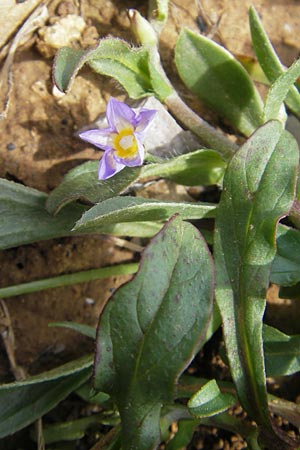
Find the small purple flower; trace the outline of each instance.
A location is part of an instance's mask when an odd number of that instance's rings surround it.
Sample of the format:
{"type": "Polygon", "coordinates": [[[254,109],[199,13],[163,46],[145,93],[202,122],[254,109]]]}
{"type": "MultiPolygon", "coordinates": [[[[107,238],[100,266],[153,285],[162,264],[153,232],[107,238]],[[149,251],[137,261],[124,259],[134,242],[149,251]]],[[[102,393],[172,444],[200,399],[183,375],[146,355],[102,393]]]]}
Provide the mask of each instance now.
{"type": "Polygon", "coordinates": [[[143,165],[144,155],[144,136],[156,113],[156,110],[148,110],[143,108],[136,112],[126,104],[111,97],[107,105],[106,116],[108,124],[108,128],[87,130],[79,134],[80,138],[104,150],[104,154],[99,163],[98,178],[104,180],[111,177],[126,166],[134,167],[143,165]]]}

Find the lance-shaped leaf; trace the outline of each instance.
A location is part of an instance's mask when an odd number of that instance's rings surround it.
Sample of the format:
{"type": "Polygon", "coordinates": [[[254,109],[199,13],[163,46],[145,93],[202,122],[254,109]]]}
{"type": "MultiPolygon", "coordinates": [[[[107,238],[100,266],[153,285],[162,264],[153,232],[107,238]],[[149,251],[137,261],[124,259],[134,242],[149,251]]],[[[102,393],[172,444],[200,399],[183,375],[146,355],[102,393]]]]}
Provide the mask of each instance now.
{"type": "MultiPolygon", "coordinates": [[[[254,7],[250,7],[249,14],[249,18],[252,41],[252,44],[258,60],[268,80],[272,83],[285,72],[285,68],[282,64],[271,43],[265,31],[257,13],[254,7]]],[[[286,103],[293,113],[300,117],[300,95],[295,86],[292,86],[286,98],[286,103]]]]}
{"type": "Polygon", "coordinates": [[[151,242],[143,254],[139,271],[132,281],[118,290],[108,303],[100,319],[97,338],[97,346],[95,366],[95,388],[108,393],[115,399],[121,415],[124,450],[146,450],[155,449],[159,442],[159,420],[162,406],[172,402],[177,379],[194,355],[195,350],[204,342],[206,330],[212,310],[213,269],[211,257],[203,239],[197,230],[191,225],[184,222],[178,216],[171,219],[163,229],[151,242]]]}
{"type": "Polygon", "coordinates": [[[1,385],[0,388],[0,437],[12,434],[32,423],[57,405],[61,401],[85,382],[91,376],[92,364],[92,357],[88,356],[64,365],[56,369],[31,377],[24,381],[1,385]]]}
{"type": "Polygon", "coordinates": [[[117,80],[124,88],[128,93],[131,98],[136,99],[150,95],[154,92],[156,96],[162,100],[172,92],[171,88],[163,79],[155,68],[151,66],[149,52],[146,48],[135,48],[131,47],[124,41],[114,38],[107,38],[101,40],[96,48],[85,51],[71,49],[65,47],[59,50],[55,60],[53,71],[53,75],[56,86],[63,92],[67,92],[70,88],[73,80],[80,69],[86,63],[99,74],[109,76],[117,80]]]}
{"type": "Polygon", "coordinates": [[[278,227],[277,240],[277,252],[272,265],[272,269],[270,279],[272,282],[281,286],[292,286],[300,282],[300,231],[284,226],[278,227]]]}
{"type": "Polygon", "coordinates": [[[98,203],[112,197],[119,195],[138,179],[141,169],[140,167],[134,168],[126,168],[108,180],[98,181],[98,162],[90,161],[75,168],[68,173],[60,185],[52,191],[47,200],[47,208],[50,213],[57,213],[63,207],[70,202],[77,200],[81,200],[92,203],[98,203]]]}
{"type": "Polygon", "coordinates": [[[272,119],[276,119],[280,120],[280,109],[282,104],[285,100],[287,96],[289,91],[297,79],[300,75],[300,60],[298,60],[286,71],[281,75],[275,81],[270,88],[265,102],[264,111],[264,120],[268,121],[272,119]]]}
{"type": "MultiPolygon", "coordinates": [[[[241,403],[254,420],[272,435],[272,427],[268,412],[262,336],[262,319],[265,307],[265,296],[269,281],[270,269],[276,250],[275,240],[277,221],[288,213],[292,205],[294,197],[299,156],[296,141],[288,132],[282,132],[281,123],[272,120],[262,127],[244,144],[231,161],[224,176],[224,188],[218,210],[216,222],[215,256],[217,276],[216,297],[222,317],[226,348],[233,377],[241,403]]],[[[286,447],[282,441],[282,449],[286,447]]]]}
{"type": "Polygon", "coordinates": [[[143,169],[142,176],[148,177],[157,176],[164,177],[181,184],[190,186],[199,185],[210,185],[218,183],[222,177],[226,166],[225,162],[219,153],[213,150],[203,149],[181,155],[163,163],[147,165],[143,169]]]}
{"type": "Polygon", "coordinates": [[[200,98],[206,104],[225,118],[240,131],[246,135],[250,135],[258,126],[262,124],[262,117],[263,105],[260,97],[252,81],[244,67],[225,49],[219,45],[205,37],[185,29],[181,33],[177,42],[175,55],[177,68],[180,76],[188,88],[200,98]]]}
{"type": "Polygon", "coordinates": [[[71,235],[71,230],[76,222],[86,209],[78,204],[71,207],[66,207],[64,211],[54,217],[47,212],[45,205],[47,199],[47,195],[39,191],[4,179],[0,179],[0,212],[2,219],[0,227],[0,249],[9,248],[24,244],[41,240],[71,235]]]}
{"type": "Polygon", "coordinates": [[[73,230],[84,232],[95,232],[99,231],[100,227],[121,222],[149,221],[166,220],[172,215],[176,213],[180,213],[183,219],[197,219],[214,217],[215,213],[216,205],[208,203],[190,203],[162,201],[137,197],[114,197],[96,205],[86,212],[77,223],[73,230]]]}

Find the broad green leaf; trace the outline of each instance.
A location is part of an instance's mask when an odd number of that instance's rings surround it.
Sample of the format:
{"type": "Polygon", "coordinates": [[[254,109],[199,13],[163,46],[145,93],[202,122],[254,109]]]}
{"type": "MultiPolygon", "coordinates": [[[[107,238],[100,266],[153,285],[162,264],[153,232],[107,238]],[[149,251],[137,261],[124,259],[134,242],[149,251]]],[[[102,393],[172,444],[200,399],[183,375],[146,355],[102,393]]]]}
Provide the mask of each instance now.
{"type": "Polygon", "coordinates": [[[199,418],[203,418],[213,416],[227,410],[231,407],[236,403],[236,399],[233,395],[226,393],[222,393],[219,388],[215,380],[210,380],[195,394],[191,398],[188,403],[188,407],[191,414],[199,418]]]}
{"type": "Polygon", "coordinates": [[[157,176],[164,177],[181,184],[190,186],[199,185],[210,185],[218,183],[222,177],[226,166],[225,162],[219,153],[213,150],[202,149],[186,154],[182,155],[163,163],[147,165],[143,169],[142,176],[148,177],[157,176]]]}
{"type": "Polygon", "coordinates": [[[56,369],[29,378],[24,381],[6,384],[0,386],[0,438],[14,433],[27,426],[49,411],[87,380],[91,376],[92,362],[92,357],[88,356],[64,365],[56,369]]]}
{"type": "Polygon", "coordinates": [[[41,240],[71,235],[71,230],[76,222],[85,210],[85,208],[79,205],[68,207],[61,213],[54,217],[47,212],[45,205],[47,199],[47,195],[39,191],[4,179],[0,179],[0,212],[2,219],[0,227],[0,249],[9,248],[41,240]]]}
{"type": "Polygon", "coordinates": [[[300,282],[300,231],[282,225],[278,227],[277,240],[277,252],[274,260],[272,266],[270,281],[281,286],[292,286],[300,282]]]}
{"type": "Polygon", "coordinates": [[[100,227],[120,222],[151,221],[166,220],[172,215],[176,213],[180,213],[183,219],[196,219],[213,217],[215,214],[216,205],[208,203],[181,203],[155,200],[138,197],[132,197],[127,196],[123,197],[114,197],[94,206],[82,216],[73,229],[82,232],[94,232],[98,231],[100,227]]]}
{"type": "Polygon", "coordinates": [[[108,393],[115,399],[121,415],[124,450],[146,450],[155,449],[159,442],[159,421],[162,405],[172,403],[177,379],[193,357],[195,350],[204,339],[212,308],[212,261],[204,240],[196,229],[191,225],[182,221],[179,216],[174,216],[153,239],[143,254],[139,272],[131,282],[119,289],[108,303],[101,316],[98,330],[95,369],[95,388],[108,393]]]}
{"type": "Polygon", "coordinates": [[[290,336],[283,333],[279,330],[268,325],[264,325],[263,330],[263,335],[266,370],[267,376],[272,377],[290,375],[300,371],[300,335],[296,335],[290,336]]]}
{"type": "MultiPolygon", "coordinates": [[[[262,319],[265,307],[265,296],[269,281],[270,268],[276,252],[275,240],[277,223],[279,219],[288,213],[293,203],[299,157],[297,143],[289,133],[282,130],[281,123],[272,120],[256,131],[231,160],[224,176],[224,188],[218,210],[216,222],[215,253],[216,271],[217,275],[216,298],[222,318],[226,348],[232,374],[241,403],[251,417],[262,427],[261,433],[268,431],[271,437],[273,432],[268,410],[264,362],[262,332],[262,319]]],[[[262,435],[262,439],[266,439],[266,435],[262,435]]],[[[282,441],[282,448],[286,448],[282,441]]]]}
{"type": "Polygon", "coordinates": [[[280,119],[280,110],[281,106],[285,100],[288,93],[290,89],[300,75],[300,60],[298,60],[286,71],[283,74],[279,76],[269,89],[265,103],[264,110],[264,121],[268,121],[274,119],[280,119]]]}
{"type": "Polygon", "coordinates": [[[149,61],[149,51],[144,48],[136,48],[132,47],[124,41],[114,38],[107,38],[101,40],[96,48],[82,52],[65,48],[59,50],[54,63],[54,80],[57,86],[61,91],[66,92],[70,89],[72,81],[82,66],[87,62],[98,74],[109,76],[117,80],[125,89],[130,97],[134,99],[140,98],[154,93],[151,77],[155,79],[155,86],[159,88],[155,95],[159,98],[163,99],[170,94],[172,90],[157,72],[152,72],[152,68],[149,61]]]}
{"type": "Polygon", "coordinates": [[[90,161],[77,167],[69,172],[59,186],[51,192],[47,200],[46,207],[51,214],[56,213],[67,204],[75,200],[81,200],[92,203],[97,203],[120,194],[124,191],[134,182],[138,179],[141,168],[126,168],[113,177],[103,181],[99,181],[97,176],[99,162],[90,161]]]}
{"type": "Polygon", "coordinates": [[[202,100],[207,105],[227,120],[245,135],[250,135],[262,122],[263,105],[260,97],[252,81],[244,67],[225,49],[214,42],[203,36],[184,29],[181,33],[177,42],[175,54],[176,65],[180,76],[188,88],[202,100]]]}
{"type": "MultiPolygon", "coordinates": [[[[281,62],[272,45],[265,31],[257,13],[254,7],[250,7],[249,14],[250,27],[252,40],[252,44],[258,60],[265,74],[270,82],[272,83],[284,73],[285,69],[281,62]]],[[[289,91],[285,101],[290,110],[299,117],[300,115],[300,94],[294,85],[289,91]]]]}

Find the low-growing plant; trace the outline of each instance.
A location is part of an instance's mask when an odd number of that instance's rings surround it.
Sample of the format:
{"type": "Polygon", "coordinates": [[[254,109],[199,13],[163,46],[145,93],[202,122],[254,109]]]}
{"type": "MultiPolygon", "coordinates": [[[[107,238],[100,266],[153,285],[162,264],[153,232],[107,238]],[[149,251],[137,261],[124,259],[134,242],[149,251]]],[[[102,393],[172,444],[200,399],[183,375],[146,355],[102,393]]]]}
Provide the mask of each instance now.
{"type": "Polygon", "coordinates": [[[0,386],[0,437],[7,436],[33,423],[74,391],[86,401],[102,406],[100,413],[65,424],[47,425],[43,431],[46,444],[82,437],[89,426],[110,425],[110,431],[94,448],[133,450],[152,450],[164,441],[166,450],[185,449],[198,425],[218,427],[242,435],[250,449],[297,449],[300,441],[277,427],[274,416],[279,415],[299,429],[300,411],[295,403],[268,394],[266,377],[293,375],[300,369],[300,335],[289,336],[263,322],[267,290],[271,282],[279,285],[281,294],[297,296],[300,274],[299,190],[298,186],[299,152],[296,140],[285,128],[288,111],[300,118],[300,96],[297,83],[300,72],[300,60],[287,69],[281,63],[272,46],[254,9],[249,11],[252,42],[257,59],[269,85],[266,99],[262,99],[250,75],[237,59],[220,45],[201,35],[184,28],[179,35],[175,50],[176,67],[183,82],[205,105],[213,110],[244,137],[244,143],[239,146],[192,111],[179,96],[162,67],[158,48],[159,34],[167,19],[168,2],[156,1],[147,21],[137,11],[129,10],[132,28],[140,44],[137,48],[113,37],[101,39],[96,48],[83,51],[67,48],[59,50],[53,67],[54,81],[59,90],[67,93],[79,69],[85,64],[101,75],[112,77],[120,83],[131,99],[145,101],[133,106],[110,98],[107,111],[107,124],[81,133],[82,138],[104,150],[99,167],[97,162],[87,162],[69,172],[61,184],[48,196],[36,190],[2,179],[0,209],[5,220],[0,227],[1,249],[8,248],[44,239],[93,233],[127,236],[151,237],[139,264],[125,264],[8,287],[0,289],[2,298],[48,288],[120,274],[137,274],[112,295],[100,317],[97,331],[85,325],[63,322],[55,325],[68,327],[96,340],[95,354],[25,380],[0,386]],[[221,194],[219,203],[162,201],[130,195],[136,182],[163,177],[186,186],[219,186],[221,194]],[[208,380],[183,373],[199,351],[221,326],[225,343],[224,362],[229,365],[232,381],[208,380]],[[165,122],[167,114],[160,106],[162,102],[187,131],[176,132],[177,148],[165,122]],[[239,403],[246,414],[242,417],[232,415],[232,408],[239,403]],[[187,152],[185,140],[191,131],[195,137],[187,152]],[[202,219],[209,219],[212,231],[202,230],[202,219]],[[172,422],[178,422],[178,432],[171,436],[169,429],[172,422]],[[157,98],[149,104],[149,96],[157,98]]]}

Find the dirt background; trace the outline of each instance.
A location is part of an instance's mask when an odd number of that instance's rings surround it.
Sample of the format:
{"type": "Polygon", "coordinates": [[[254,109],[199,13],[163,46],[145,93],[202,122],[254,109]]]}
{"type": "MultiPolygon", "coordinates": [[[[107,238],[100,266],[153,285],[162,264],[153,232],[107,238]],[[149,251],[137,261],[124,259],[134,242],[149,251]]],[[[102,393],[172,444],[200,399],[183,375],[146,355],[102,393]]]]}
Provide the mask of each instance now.
{"type": "MultiPolygon", "coordinates": [[[[145,15],[147,10],[147,2],[135,0],[63,0],[45,1],[49,17],[32,33],[27,35],[16,51],[12,67],[13,83],[7,117],[0,122],[0,176],[46,192],[53,190],[71,168],[83,162],[99,158],[99,152],[73,136],[78,129],[89,124],[105,111],[105,105],[111,95],[124,99],[124,94],[114,81],[95,74],[84,68],[76,78],[70,93],[66,96],[59,96],[53,90],[51,71],[55,49],[47,40],[47,34],[54,23],[59,23],[71,14],[82,17],[78,33],[70,44],[78,48],[86,48],[95,44],[99,38],[109,35],[121,37],[135,45],[126,12],[127,8],[136,8],[145,15]]],[[[174,46],[180,30],[184,26],[211,36],[235,54],[252,57],[247,11],[250,4],[254,4],[261,16],[266,29],[283,63],[288,66],[299,56],[300,2],[295,0],[257,0],[253,1],[225,0],[178,0],[170,2],[169,20],[161,36],[161,52],[163,63],[169,76],[185,100],[196,108],[209,122],[222,127],[222,121],[197,103],[180,82],[176,74],[174,59],[174,46]]],[[[5,301],[15,338],[15,358],[28,374],[37,373],[91,351],[91,341],[68,330],[48,328],[48,322],[69,320],[96,326],[100,311],[113,290],[125,281],[125,277],[96,281],[8,299],[5,301]]],[[[132,260],[138,256],[115,240],[98,236],[51,240],[0,252],[0,287],[132,260]]],[[[18,31],[33,10],[42,3],[38,0],[3,0],[0,6],[0,62],[2,66],[0,82],[1,111],[6,91],[5,57],[18,31]]],[[[278,303],[276,289],[270,292],[269,320],[290,332],[300,332],[300,323],[291,323],[291,318],[298,315],[295,304],[287,301],[278,303]]],[[[9,382],[14,377],[3,344],[0,344],[0,379],[9,382]]],[[[223,442],[223,446],[210,448],[243,448],[238,444],[223,442]]],[[[166,188],[166,184],[160,183],[154,196],[166,188]]]]}

